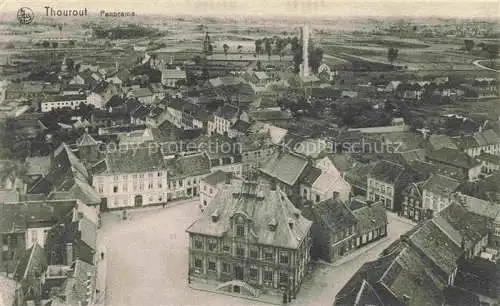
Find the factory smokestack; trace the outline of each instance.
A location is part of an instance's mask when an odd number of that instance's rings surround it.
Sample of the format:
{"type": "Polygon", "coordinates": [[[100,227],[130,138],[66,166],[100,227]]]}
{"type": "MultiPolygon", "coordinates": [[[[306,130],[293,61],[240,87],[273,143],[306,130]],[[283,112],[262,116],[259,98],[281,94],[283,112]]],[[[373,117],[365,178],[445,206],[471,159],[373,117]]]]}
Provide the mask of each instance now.
{"type": "Polygon", "coordinates": [[[303,59],[301,67],[301,77],[305,77],[309,76],[309,65],[308,60],[309,56],[308,51],[309,53],[309,28],[307,24],[302,27],[302,40],[303,50],[302,55],[303,53],[303,59]]]}

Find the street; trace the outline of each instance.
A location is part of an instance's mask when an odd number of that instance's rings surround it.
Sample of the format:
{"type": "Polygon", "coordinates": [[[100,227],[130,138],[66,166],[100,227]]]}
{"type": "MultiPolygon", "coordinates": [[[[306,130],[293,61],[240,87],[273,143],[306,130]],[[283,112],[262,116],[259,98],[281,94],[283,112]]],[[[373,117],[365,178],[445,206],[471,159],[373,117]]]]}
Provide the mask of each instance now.
{"type": "MultiPolygon", "coordinates": [[[[141,305],[161,306],[180,305],[265,305],[258,302],[224,295],[191,289],[187,285],[187,265],[188,253],[186,228],[199,216],[198,200],[164,208],[155,207],[138,210],[130,210],[128,220],[122,220],[119,211],[102,215],[102,227],[99,233],[99,246],[107,249],[106,305],[112,306],[141,305]]],[[[375,259],[380,252],[403,233],[410,229],[411,225],[398,221],[397,217],[389,216],[390,220],[388,237],[378,242],[373,246],[367,246],[367,250],[354,254],[344,263],[336,267],[322,264],[315,264],[313,278],[305,280],[294,304],[299,305],[331,305],[335,295],[350,277],[364,262],[375,259]]]]}

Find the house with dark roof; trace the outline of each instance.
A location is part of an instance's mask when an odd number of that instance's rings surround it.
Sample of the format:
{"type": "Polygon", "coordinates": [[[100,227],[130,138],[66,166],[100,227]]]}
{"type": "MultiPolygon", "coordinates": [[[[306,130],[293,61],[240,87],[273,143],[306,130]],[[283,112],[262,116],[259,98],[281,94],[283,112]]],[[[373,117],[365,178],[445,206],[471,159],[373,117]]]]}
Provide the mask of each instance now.
{"type": "Polygon", "coordinates": [[[480,258],[476,258],[472,260],[461,264],[455,280],[455,286],[473,295],[479,301],[478,305],[493,305],[498,304],[500,297],[500,278],[498,277],[500,274],[500,264],[496,263],[480,258]]]}
{"type": "Polygon", "coordinates": [[[384,237],[387,235],[387,226],[388,222],[385,207],[382,202],[376,202],[366,201],[362,198],[354,198],[350,201],[349,208],[353,214],[357,222],[356,227],[357,240],[356,241],[356,246],[360,247],[384,237]]]}
{"type": "Polygon", "coordinates": [[[460,186],[461,182],[449,177],[443,175],[437,174],[432,174],[428,180],[423,184],[422,189],[422,209],[423,209],[429,212],[436,213],[442,210],[452,203],[453,198],[452,195],[457,189],[460,186]]]}
{"type": "Polygon", "coordinates": [[[219,292],[223,291],[250,296],[259,300],[279,302],[285,298],[295,298],[310,263],[311,231],[312,222],[305,218],[280,188],[261,182],[245,182],[240,186],[227,185],[220,190],[198,219],[187,230],[189,237],[189,279],[192,287],[201,282],[212,291],[219,292]]]}
{"type": "Polygon", "coordinates": [[[303,213],[306,217],[314,222],[312,227],[313,245],[311,252],[311,257],[321,259],[330,262],[337,260],[352,251],[357,247],[356,240],[356,231],[357,221],[355,216],[345,203],[337,199],[332,198],[318,203],[312,203],[309,205],[304,205],[303,213]]]}
{"type": "Polygon", "coordinates": [[[33,300],[40,296],[41,294],[40,290],[42,282],[42,276],[46,270],[48,265],[46,254],[44,249],[37,244],[36,244],[31,247],[21,259],[16,267],[13,278],[22,285],[20,288],[23,300],[33,300]]]}
{"type": "Polygon", "coordinates": [[[473,181],[477,179],[481,173],[481,163],[476,160],[465,153],[461,152],[461,151],[448,148],[440,148],[442,149],[429,151],[426,159],[432,163],[449,167],[453,171],[460,173],[467,176],[468,180],[473,181]]]}
{"type": "Polygon", "coordinates": [[[458,280],[462,264],[471,260],[485,245],[488,234],[484,218],[469,212],[457,204],[451,204],[432,219],[426,221],[401,237],[401,239],[391,246],[376,260],[365,264],[357,271],[335,297],[334,305],[365,305],[365,300],[374,305],[447,305],[449,295],[447,291],[451,288],[460,287],[458,280]]]}
{"type": "Polygon", "coordinates": [[[237,178],[231,172],[227,172],[220,170],[218,170],[206,176],[200,180],[199,188],[200,186],[200,206],[203,210],[212,201],[214,197],[223,186],[223,185],[236,184],[239,180],[241,183],[241,179],[237,178]]]}
{"type": "Polygon", "coordinates": [[[275,183],[290,197],[296,201],[300,198],[301,191],[300,186],[302,180],[308,173],[312,166],[309,160],[295,153],[278,151],[272,154],[267,161],[259,170],[266,179],[275,183]]]}
{"type": "Polygon", "coordinates": [[[166,166],[168,173],[168,188],[169,192],[167,196],[168,200],[182,199],[200,196],[200,181],[210,173],[210,161],[207,155],[202,152],[197,153],[181,155],[182,156],[167,157],[166,166]]]}
{"type": "Polygon", "coordinates": [[[105,210],[110,209],[119,209],[131,207],[140,207],[144,205],[151,205],[166,202],[169,192],[167,180],[168,175],[168,171],[164,164],[163,157],[158,148],[154,149],[146,147],[139,147],[134,149],[124,150],[119,150],[107,153],[101,160],[92,166],[91,170],[92,174],[92,186],[99,195],[102,200],[102,204],[101,209],[105,210]]]}
{"type": "Polygon", "coordinates": [[[426,181],[422,181],[418,182],[413,182],[403,189],[402,194],[401,215],[411,220],[419,222],[433,217],[431,212],[423,208],[422,203],[423,205],[422,193],[423,195],[423,187],[426,181]]]}
{"type": "Polygon", "coordinates": [[[500,155],[495,155],[488,153],[484,153],[484,152],[474,158],[482,164],[481,170],[483,174],[489,175],[490,174],[496,171],[500,170],[500,155]]]}
{"type": "Polygon", "coordinates": [[[479,129],[481,131],[459,137],[455,137],[454,140],[457,147],[471,157],[475,157],[483,153],[488,153],[494,155],[500,155],[500,135],[492,129],[484,130],[479,129]]]}
{"type": "Polygon", "coordinates": [[[382,160],[375,165],[368,175],[367,184],[367,199],[374,201],[382,201],[387,209],[394,211],[400,211],[402,199],[402,190],[415,180],[417,174],[404,166],[387,160],[382,160]]]}
{"type": "Polygon", "coordinates": [[[216,134],[229,136],[230,130],[235,123],[240,120],[247,122],[251,122],[246,112],[242,111],[237,107],[233,106],[229,104],[225,104],[217,109],[213,115],[211,120],[207,121],[207,131],[208,135],[216,134]]]}

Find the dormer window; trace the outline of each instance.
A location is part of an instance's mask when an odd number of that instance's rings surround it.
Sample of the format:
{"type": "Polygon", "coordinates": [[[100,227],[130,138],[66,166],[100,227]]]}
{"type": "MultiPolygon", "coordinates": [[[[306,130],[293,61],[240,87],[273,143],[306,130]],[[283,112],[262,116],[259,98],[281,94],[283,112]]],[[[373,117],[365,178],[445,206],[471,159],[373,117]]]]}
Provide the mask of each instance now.
{"type": "Polygon", "coordinates": [[[268,227],[268,229],[271,231],[275,231],[277,227],[277,223],[278,224],[275,218],[274,218],[269,222],[268,227]]]}
{"type": "Polygon", "coordinates": [[[216,222],[218,221],[220,216],[219,211],[217,208],[212,214],[211,216],[212,222],[216,222]]]}
{"type": "Polygon", "coordinates": [[[244,237],[245,235],[245,228],[243,224],[237,224],[236,227],[236,236],[239,237],[244,237]]]}

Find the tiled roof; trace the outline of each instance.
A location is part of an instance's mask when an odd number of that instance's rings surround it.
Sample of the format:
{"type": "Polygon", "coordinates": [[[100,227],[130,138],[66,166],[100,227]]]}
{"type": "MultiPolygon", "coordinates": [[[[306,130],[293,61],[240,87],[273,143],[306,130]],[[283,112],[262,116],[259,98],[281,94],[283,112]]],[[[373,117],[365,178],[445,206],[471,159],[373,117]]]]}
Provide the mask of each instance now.
{"type": "Polygon", "coordinates": [[[251,124],[245,121],[241,120],[237,120],[230,128],[236,131],[244,133],[247,132],[251,125],[251,124]]]}
{"type": "Polygon", "coordinates": [[[41,102],[43,103],[48,102],[69,101],[82,100],[86,100],[86,96],[84,95],[53,95],[55,96],[50,96],[44,99],[45,100],[41,102]]]}
{"type": "Polygon", "coordinates": [[[404,173],[405,169],[403,166],[386,160],[383,160],[378,163],[375,166],[370,172],[369,177],[373,178],[380,181],[387,183],[396,183],[401,175],[404,173]]]}
{"type": "Polygon", "coordinates": [[[187,155],[178,157],[168,161],[167,163],[167,167],[169,171],[169,177],[173,179],[174,178],[190,177],[194,176],[205,175],[210,173],[210,161],[207,155],[203,153],[196,153],[198,154],[187,155]]]}
{"type": "Polygon", "coordinates": [[[227,120],[231,120],[234,118],[238,115],[238,108],[235,107],[228,104],[225,104],[225,105],[218,108],[215,113],[216,116],[223,118],[227,120]]]}
{"type": "Polygon", "coordinates": [[[446,148],[441,148],[441,149],[428,152],[428,158],[433,160],[447,164],[450,164],[454,166],[466,169],[470,169],[479,165],[480,164],[476,160],[464,153],[457,150],[446,148]]]}
{"type": "Polygon", "coordinates": [[[432,221],[441,228],[456,244],[460,246],[464,243],[467,248],[475,244],[488,234],[487,218],[470,212],[460,205],[455,203],[452,203],[438,214],[432,221]]]}
{"type": "Polygon", "coordinates": [[[484,131],[475,133],[473,137],[480,146],[495,145],[500,144],[500,137],[495,131],[491,130],[486,130],[484,131]]]}
{"type": "Polygon", "coordinates": [[[476,258],[462,264],[459,269],[455,282],[455,286],[465,289],[470,292],[485,296],[498,301],[500,297],[500,264],[496,263],[480,258],[476,258]]]}
{"type": "Polygon", "coordinates": [[[164,69],[166,70],[162,70],[162,78],[169,79],[185,79],[186,77],[186,71],[175,69],[164,69]]]}
{"type": "Polygon", "coordinates": [[[306,206],[304,209],[304,214],[310,217],[314,222],[319,223],[323,226],[330,229],[333,232],[341,231],[346,229],[352,226],[356,225],[357,221],[353,213],[342,201],[334,199],[329,199],[324,201],[306,206]]]}
{"type": "Polygon", "coordinates": [[[47,260],[45,250],[36,242],[26,253],[21,259],[16,268],[14,274],[14,279],[18,281],[22,281],[27,279],[28,277],[32,276],[36,273],[43,272],[47,267],[47,260]]]}
{"type": "Polygon", "coordinates": [[[429,220],[414,233],[410,236],[410,240],[425,256],[439,267],[445,275],[451,275],[457,267],[457,260],[462,256],[463,250],[431,220],[429,220]]]}
{"type": "Polygon", "coordinates": [[[51,160],[50,162],[50,156],[36,156],[34,157],[27,157],[25,162],[27,167],[27,175],[39,175],[37,174],[45,175],[49,172],[51,160]]]}
{"type": "MultiPolygon", "coordinates": [[[[401,250],[379,258],[377,260],[365,263],[350,279],[338,293],[335,299],[335,305],[346,306],[356,305],[356,301],[359,294],[367,294],[362,291],[368,289],[362,285],[365,282],[372,285],[377,283],[394,262],[395,258],[399,255],[401,250]]],[[[371,304],[383,306],[387,305],[396,306],[401,306],[404,304],[387,304],[387,301],[381,300],[379,294],[376,290],[377,295],[377,299],[372,299],[371,304]]]]}
{"type": "Polygon", "coordinates": [[[215,186],[220,183],[225,182],[226,182],[227,179],[232,180],[234,175],[230,172],[225,172],[221,170],[218,170],[204,177],[203,181],[208,184],[214,186],[215,186]]]}
{"type": "Polygon", "coordinates": [[[461,203],[467,210],[475,214],[493,219],[500,216],[500,203],[496,203],[480,199],[475,197],[469,196],[463,196],[463,200],[461,203]]]}
{"type": "Polygon", "coordinates": [[[94,174],[101,174],[105,173],[107,174],[132,173],[154,171],[158,171],[164,169],[163,159],[160,152],[156,150],[151,151],[149,148],[138,148],[137,149],[118,152],[120,151],[108,153],[103,161],[97,163],[93,168],[94,174]]]}
{"type": "Polygon", "coordinates": [[[357,221],[359,233],[367,233],[372,231],[382,226],[387,223],[387,217],[385,208],[382,202],[377,202],[370,205],[366,205],[363,207],[353,210],[352,211],[357,221]]]}
{"type": "Polygon", "coordinates": [[[78,230],[81,234],[80,239],[86,244],[94,250],[97,250],[97,225],[86,217],[82,216],[80,220],[78,222],[78,230]]]}
{"type": "Polygon", "coordinates": [[[145,87],[147,88],[138,88],[131,91],[131,94],[135,97],[139,98],[142,97],[146,97],[154,95],[150,88],[145,87]]]}
{"type": "Polygon", "coordinates": [[[308,169],[304,171],[304,173],[302,177],[301,178],[301,183],[302,183],[308,186],[312,186],[321,175],[322,173],[321,169],[314,167],[308,167],[308,169]]]}
{"type": "Polygon", "coordinates": [[[236,215],[241,215],[251,220],[250,231],[258,244],[293,249],[297,249],[306,238],[310,230],[312,222],[303,217],[300,212],[280,189],[271,190],[270,186],[264,184],[246,182],[240,187],[225,185],[216,195],[211,203],[204,211],[201,217],[187,229],[187,233],[221,237],[225,235],[231,228],[231,218],[236,215]],[[218,215],[218,219],[215,223],[212,218],[213,214],[218,215]],[[270,229],[270,224],[275,224],[275,229],[270,229]]]}
{"type": "Polygon", "coordinates": [[[352,185],[366,189],[367,187],[367,178],[370,173],[374,168],[377,165],[373,163],[369,163],[371,164],[358,164],[356,165],[348,171],[346,172],[345,176],[345,180],[352,185]]]}
{"type": "Polygon", "coordinates": [[[449,177],[443,175],[437,174],[432,174],[431,176],[424,185],[422,190],[427,190],[433,193],[443,195],[449,195],[452,193],[460,186],[461,182],[449,177]]]}
{"type": "Polygon", "coordinates": [[[99,142],[98,142],[91,136],[87,133],[86,132],[77,140],[76,144],[78,147],[87,146],[94,146],[99,145],[99,142]]]}
{"type": "Polygon", "coordinates": [[[77,305],[86,306],[94,304],[91,300],[94,295],[96,284],[96,267],[90,264],[80,260],[76,260],[74,264],[74,268],[73,273],[67,280],[64,284],[64,289],[65,305],[77,305]]]}
{"type": "Polygon", "coordinates": [[[270,159],[261,169],[262,172],[287,184],[291,186],[295,185],[297,181],[302,174],[308,163],[307,159],[297,156],[293,154],[289,153],[276,152],[276,153],[272,155],[270,159]]]}
{"type": "Polygon", "coordinates": [[[125,104],[124,98],[123,100],[120,96],[119,96],[115,94],[106,102],[106,106],[107,108],[112,107],[118,107],[125,104]]]}
{"type": "Polygon", "coordinates": [[[481,155],[474,157],[478,160],[497,165],[500,165],[500,156],[482,152],[484,153],[479,154],[481,155]]]}

